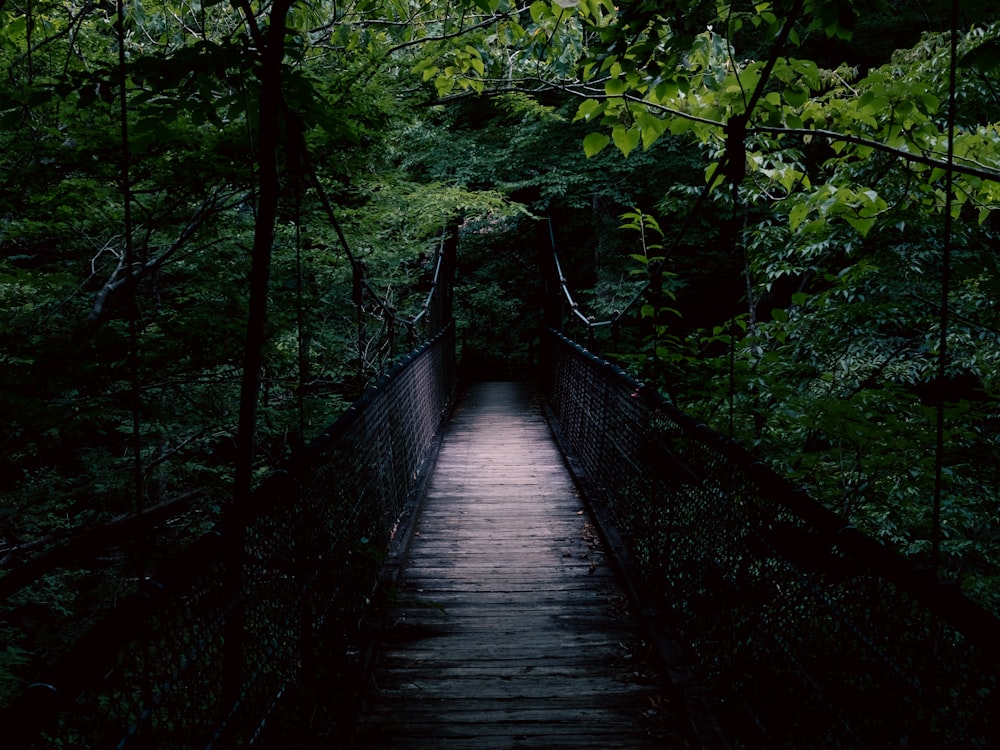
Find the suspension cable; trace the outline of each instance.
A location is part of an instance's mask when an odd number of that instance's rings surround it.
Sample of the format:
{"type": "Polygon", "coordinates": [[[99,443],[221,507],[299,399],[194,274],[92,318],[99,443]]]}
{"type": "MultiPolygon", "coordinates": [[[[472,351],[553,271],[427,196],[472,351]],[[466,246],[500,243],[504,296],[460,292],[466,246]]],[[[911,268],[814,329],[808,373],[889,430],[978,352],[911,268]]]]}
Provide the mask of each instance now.
{"type": "MultiPolygon", "coordinates": [[[[447,224],[443,230],[437,255],[433,284],[426,301],[419,312],[411,319],[400,319],[396,312],[389,303],[371,284],[366,277],[363,264],[351,249],[329,197],[320,180],[308,152],[303,150],[304,167],[310,183],[318,195],[322,207],[336,234],[354,273],[355,303],[363,292],[369,293],[391,325],[396,321],[412,329],[425,315],[438,285],[444,253],[444,246],[447,234],[447,224]]],[[[301,149],[305,149],[305,144],[300,144],[301,149]]]]}
{"type": "Polygon", "coordinates": [[[305,392],[309,362],[309,353],[305,340],[304,282],[302,258],[302,239],[301,232],[302,214],[301,210],[302,196],[302,181],[297,174],[295,188],[295,252],[296,274],[296,326],[297,348],[297,374],[298,378],[297,399],[297,405],[299,428],[299,443],[296,447],[302,446],[305,440],[305,392]]]}
{"type": "MultiPolygon", "coordinates": [[[[733,440],[735,436],[736,358],[736,317],[730,321],[729,331],[728,396],[728,437],[733,440]]],[[[741,242],[741,227],[737,223],[737,214],[739,203],[739,182],[733,180],[731,184],[732,188],[733,216],[732,224],[733,228],[733,253],[735,257],[737,245],[743,246],[741,242]]],[[[749,263],[744,248],[745,265],[749,263]]],[[[752,310],[753,303],[751,298],[749,302],[752,310]]]]}
{"type": "MultiPolygon", "coordinates": [[[[133,235],[130,138],[128,121],[125,16],[124,0],[117,0],[115,28],[118,39],[118,58],[119,118],[121,150],[120,178],[123,207],[125,264],[129,275],[133,274],[136,262],[133,235]]],[[[139,377],[138,307],[137,290],[133,285],[131,292],[135,308],[130,311],[128,325],[129,352],[128,357],[131,418],[131,446],[133,454],[132,471],[133,475],[135,512],[140,513],[144,508],[144,487],[141,448],[141,401],[139,377]]]]}
{"type": "Polygon", "coordinates": [[[949,358],[948,341],[951,271],[951,260],[953,245],[953,236],[954,171],[950,168],[954,162],[954,141],[956,125],[957,98],[956,94],[957,82],[958,30],[959,0],[952,0],[951,11],[948,112],[947,117],[948,138],[947,145],[947,163],[950,169],[946,171],[943,251],[937,372],[936,432],[935,455],[935,473],[932,518],[932,555],[935,577],[940,574],[941,536],[941,510],[944,480],[945,424],[945,399],[944,386],[949,358]]]}
{"type": "Polygon", "coordinates": [[[439,292],[443,294],[443,268],[445,252],[445,245],[448,234],[448,228],[446,224],[442,231],[441,238],[436,252],[435,267],[430,289],[419,311],[412,319],[401,321],[410,328],[411,335],[415,327],[428,313],[433,301],[434,295],[439,292]]]}
{"type": "MultiPolygon", "coordinates": [[[[726,135],[726,146],[719,160],[714,166],[703,188],[660,260],[649,266],[649,278],[637,291],[630,301],[606,321],[594,322],[580,311],[570,292],[560,270],[559,275],[561,290],[566,296],[573,312],[588,328],[588,332],[599,326],[617,326],[628,311],[649,291],[652,279],[660,274],[667,261],[679,246],[714,188],[718,179],[725,176],[737,183],[743,179],[746,170],[745,141],[750,118],[762,95],[780,55],[803,8],[804,0],[795,0],[784,25],[775,39],[768,58],[744,111],[732,117],[724,127],[726,135]]],[[[553,233],[552,244],[558,270],[559,266],[553,233]]]]}

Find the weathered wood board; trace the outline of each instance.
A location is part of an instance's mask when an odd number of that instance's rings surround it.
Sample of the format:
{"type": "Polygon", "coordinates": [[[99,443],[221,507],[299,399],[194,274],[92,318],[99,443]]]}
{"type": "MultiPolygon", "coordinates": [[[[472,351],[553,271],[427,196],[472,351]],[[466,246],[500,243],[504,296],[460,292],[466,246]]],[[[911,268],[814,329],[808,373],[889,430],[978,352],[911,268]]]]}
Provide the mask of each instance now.
{"type": "Polygon", "coordinates": [[[400,581],[398,600],[383,638],[354,743],[356,748],[462,748],[518,748],[631,749],[688,747],[686,722],[668,698],[661,676],[651,669],[640,634],[542,415],[525,386],[513,383],[486,383],[470,387],[446,432],[400,581]]]}

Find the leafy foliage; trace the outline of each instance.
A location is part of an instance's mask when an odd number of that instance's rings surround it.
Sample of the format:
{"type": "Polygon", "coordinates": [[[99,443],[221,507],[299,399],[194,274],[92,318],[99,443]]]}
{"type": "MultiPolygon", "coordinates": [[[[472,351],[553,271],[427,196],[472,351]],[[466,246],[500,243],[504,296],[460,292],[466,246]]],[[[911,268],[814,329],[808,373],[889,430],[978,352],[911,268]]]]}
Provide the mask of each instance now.
{"type": "MultiPolygon", "coordinates": [[[[531,20],[558,19],[550,34],[588,42],[573,76],[555,66],[524,76],[580,99],[572,124],[584,128],[580,150],[590,160],[603,160],[612,146],[628,163],[668,140],[702,156],[703,177],[661,185],[660,216],[694,213],[661,252],[684,318],[665,325],[658,313],[667,303],[649,296],[634,303],[634,335],[606,346],[641,378],[656,379],[688,408],[759,447],[760,451],[857,524],[991,601],[996,595],[991,502],[998,439],[995,365],[999,329],[992,300],[997,288],[994,226],[1000,185],[995,72],[998,27],[987,8],[972,3],[958,39],[955,134],[948,125],[950,34],[915,25],[911,9],[883,6],[863,15],[855,5],[821,1],[780,3],[620,3],[613,23],[587,6],[553,4],[531,20]],[[936,479],[938,405],[944,402],[943,487],[936,479]],[[949,277],[947,351],[941,352],[941,284],[949,277]],[[854,33],[869,40],[888,31],[888,41],[861,47],[854,33]],[[943,212],[949,206],[955,221],[946,239],[943,212]],[[941,527],[935,528],[933,497],[940,494],[941,527]],[[940,559],[932,559],[935,536],[941,535],[940,559]]],[[[624,268],[620,261],[575,288],[610,289],[609,278],[624,268]]],[[[652,225],[642,211],[631,211],[626,218],[640,245],[652,225]]],[[[644,270],[650,257],[616,245],[644,270]]],[[[470,68],[463,72],[482,86],[490,75],[470,68]]],[[[948,16],[935,6],[920,23],[948,16]]]]}
{"type": "MultiPolygon", "coordinates": [[[[271,245],[271,277],[253,457],[258,476],[322,429],[423,330],[400,335],[400,320],[415,318],[425,300],[443,227],[457,215],[507,217],[518,210],[503,194],[417,178],[399,168],[426,93],[405,71],[429,48],[461,28],[446,8],[389,3],[294,5],[283,44],[281,106],[274,112],[260,107],[270,5],[130,2],[119,20],[111,7],[69,2],[6,4],[0,11],[0,57],[8,74],[0,83],[0,335],[0,397],[6,414],[0,432],[3,508],[0,512],[0,565],[12,570],[102,523],[199,492],[198,503],[183,503],[136,548],[101,548],[55,576],[9,598],[4,611],[5,668],[24,677],[57,653],[78,633],[156,560],[207,528],[230,501],[254,233],[261,227],[260,124],[274,122],[279,129],[277,214],[271,245]]],[[[17,688],[18,677],[4,673],[2,698],[17,688]]]]}
{"type": "MultiPolygon", "coordinates": [[[[941,570],[985,601],[996,602],[997,381],[1000,277],[996,260],[1000,175],[997,74],[1000,29],[988,3],[963,3],[954,139],[948,128],[950,40],[939,4],[866,6],[829,0],[731,2],[611,0],[296,3],[129,2],[120,20],[110,6],[66,0],[10,1],[0,10],[0,311],[0,493],[0,566],[14,568],[68,535],[199,490],[201,498],[152,531],[145,549],[154,560],[206,528],[229,500],[256,238],[264,237],[270,269],[253,459],[258,476],[327,424],[421,330],[409,324],[422,309],[444,224],[461,221],[460,319],[466,372],[521,377],[533,361],[534,322],[548,295],[535,269],[556,248],[579,307],[566,326],[713,424],[725,424],[852,521],[922,560],[933,552],[937,403],[945,405],[941,570]],[[274,227],[262,221],[262,140],[270,126],[278,140],[274,227]],[[277,50],[280,102],[261,107],[272,12],[288,24],[277,50]],[[940,373],[942,283],[950,282],[946,368],[940,373]],[[613,338],[597,338],[593,323],[614,318],[613,338]]],[[[38,585],[5,610],[3,670],[24,673],[59,649],[58,622],[91,618],[148,567],[145,556],[117,547],[38,585]]],[[[0,693],[19,684],[5,675],[0,693]]]]}
{"type": "MultiPolygon", "coordinates": [[[[710,190],[722,175],[736,182],[746,228],[730,239],[733,255],[744,254],[745,310],[742,316],[689,335],[689,349],[676,352],[695,367],[670,387],[684,405],[717,425],[733,414],[733,430],[853,522],[911,555],[936,565],[994,606],[995,528],[990,499],[996,479],[992,466],[1000,438],[995,420],[998,386],[994,374],[999,329],[991,300],[997,283],[992,224],[1000,182],[995,97],[972,93],[983,86],[979,75],[959,76],[953,196],[946,202],[949,39],[934,32],[864,73],[846,65],[826,70],[809,59],[775,55],[769,79],[764,60],[744,59],[721,32],[709,28],[684,38],[679,50],[669,21],[658,42],[675,46],[674,57],[650,47],[651,26],[619,40],[623,50],[605,55],[584,87],[577,118],[603,127],[582,141],[589,155],[613,143],[625,157],[669,132],[687,132],[709,156],[708,188],[697,190],[708,210],[726,215],[734,211],[733,191],[710,190]],[[940,531],[935,530],[931,501],[936,492],[936,403],[946,403],[940,531]],[[945,373],[940,375],[941,284],[946,274],[952,278],[945,373]],[[957,220],[944,240],[942,212],[948,204],[957,220]],[[941,534],[941,561],[932,559],[935,535],[941,534]],[[950,245],[951,265],[943,268],[944,241],[950,245]],[[745,140],[734,137],[734,122],[745,129],[745,140]]],[[[957,41],[962,70],[992,69],[996,24],[976,26],[957,41]]],[[[807,35],[819,30],[841,36],[847,25],[826,6],[806,4],[803,22],[788,37],[808,51],[807,35]]],[[[786,25],[764,12],[751,20],[724,3],[716,27],[738,33],[741,23],[770,24],[767,37],[786,25]]]]}

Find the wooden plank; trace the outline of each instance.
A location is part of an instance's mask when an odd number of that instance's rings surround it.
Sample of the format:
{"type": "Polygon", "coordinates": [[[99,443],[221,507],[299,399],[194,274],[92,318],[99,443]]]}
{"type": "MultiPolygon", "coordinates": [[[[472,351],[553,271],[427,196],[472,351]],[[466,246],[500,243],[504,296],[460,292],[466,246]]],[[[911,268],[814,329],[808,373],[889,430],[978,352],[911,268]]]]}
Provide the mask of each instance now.
{"type": "Polygon", "coordinates": [[[445,435],[412,538],[388,627],[382,633],[375,671],[354,740],[355,748],[450,748],[476,750],[491,748],[689,748],[687,722],[667,696],[669,692],[654,669],[598,538],[538,408],[520,383],[489,383],[470,389],[445,435]]]}

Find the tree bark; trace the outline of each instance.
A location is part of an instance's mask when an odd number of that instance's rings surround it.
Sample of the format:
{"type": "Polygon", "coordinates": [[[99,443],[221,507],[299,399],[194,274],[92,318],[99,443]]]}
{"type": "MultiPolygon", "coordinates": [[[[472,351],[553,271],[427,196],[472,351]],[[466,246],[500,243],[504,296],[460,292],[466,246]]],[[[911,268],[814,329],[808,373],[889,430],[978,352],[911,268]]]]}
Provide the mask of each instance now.
{"type": "Polygon", "coordinates": [[[282,70],[288,11],[294,0],[275,0],[262,52],[258,155],[259,183],[259,199],[252,254],[249,304],[240,403],[233,501],[237,503],[246,499],[251,489],[255,450],[255,436],[263,354],[272,253],[279,197],[278,151],[282,104],[282,70]]]}
{"type": "MultiPolygon", "coordinates": [[[[248,312],[236,447],[234,486],[224,536],[226,549],[225,590],[233,605],[227,614],[224,632],[222,703],[224,713],[240,701],[244,676],[244,616],[240,598],[243,585],[246,530],[237,510],[250,497],[255,457],[255,438],[264,344],[272,254],[279,199],[278,149],[280,140],[282,104],[282,72],[288,11],[295,0],[275,0],[261,51],[261,84],[258,139],[259,199],[252,254],[248,312]]],[[[247,23],[253,25],[252,15],[247,23]]]]}

